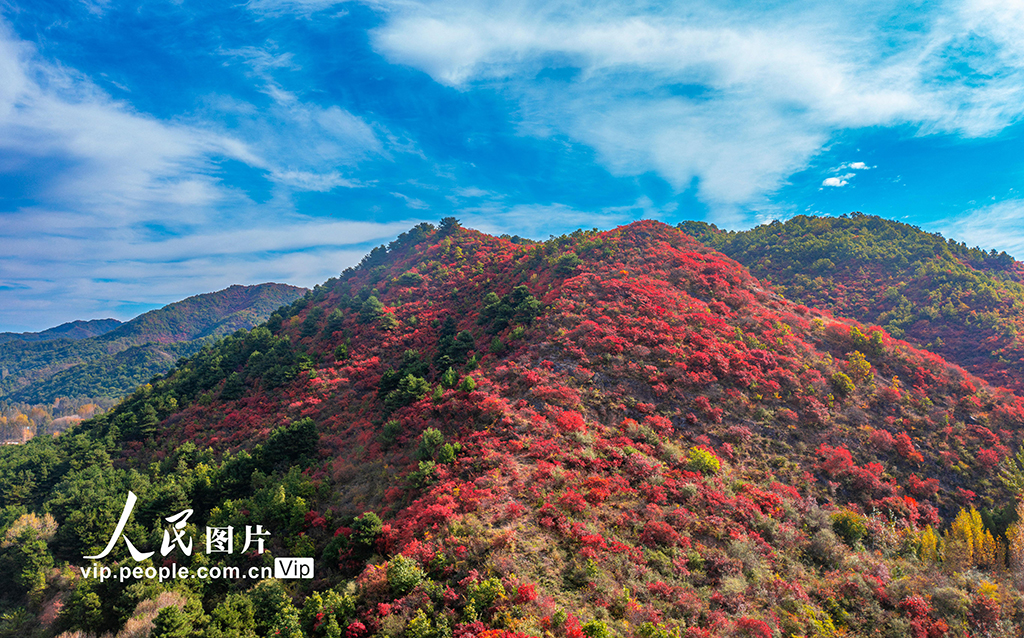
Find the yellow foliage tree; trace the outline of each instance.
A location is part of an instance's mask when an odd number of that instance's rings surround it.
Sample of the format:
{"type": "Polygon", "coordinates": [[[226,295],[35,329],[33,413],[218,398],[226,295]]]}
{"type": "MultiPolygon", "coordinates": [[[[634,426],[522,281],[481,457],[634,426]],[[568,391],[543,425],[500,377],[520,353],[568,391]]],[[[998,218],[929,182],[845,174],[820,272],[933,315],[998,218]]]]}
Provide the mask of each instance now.
{"type": "Polygon", "coordinates": [[[961,509],[949,530],[945,533],[943,541],[943,558],[952,569],[966,569],[977,566],[982,567],[995,566],[1000,551],[992,532],[985,528],[979,511],[973,507],[969,510],[961,509]]]}
{"type": "Polygon", "coordinates": [[[943,545],[945,563],[954,569],[968,569],[974,566],[975,562],[974,550],[975,546],[975,530],[971,514],[966,509],[961,509],[951,526],[944,534],[943,545]]]}
{"type": "Polygon", "coordinates": [[[81,407],[77,410],[77,414],[84,419],[88,419],[93,417],[99,410],[99,406],[94,403],[87,403],[81,407]]]}
{"type": "Polygon", "coordinates": [[[1018,521],[1010,525],[1006,533],[1007,543],[1007,558],[1011,569],[1018,580],[1024,580],[1024,500],[1019,500],[1016,507],[1018,521]]]}
{"type": "Polygon", "coordinates": [[[859,385],[870,377],[871,373],[871,366],[862,353],[858,351],[854,351],[848,356],[847,365],[847,369],[851,378],[859,385]]]}
{"type": "Polygon", "coordinates": [[[40,406],[34,406],[29,409],[28,417],[34,424],[39,425],[45,423],[50,417],[49,412],[40,406]]]}
{"type": "Polygon", "coordinates": [[[979,537],[975,537],[978,544],[975,549],[975,561],[978,566],[989,567],[996,565],[996,560],[999,552],[996,542],[990,530],[985,529],[979,537]]]}
{"type": "Polygon", "coordinates": [[[920,540],[920,559],[938,563],[940,561],[940,557],[939,537],[930,525],[921,533],[920,540]]]}

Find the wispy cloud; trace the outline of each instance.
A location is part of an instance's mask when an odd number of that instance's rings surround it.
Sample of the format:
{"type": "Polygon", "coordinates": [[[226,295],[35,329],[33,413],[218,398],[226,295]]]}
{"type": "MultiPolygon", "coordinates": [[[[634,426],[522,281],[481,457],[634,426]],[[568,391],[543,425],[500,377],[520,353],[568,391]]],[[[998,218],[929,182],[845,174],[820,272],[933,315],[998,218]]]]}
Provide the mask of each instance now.
{"type": "Polygon", "coordinates": [[[32,45],[18,39],[0,19],[0,168],[6,175],[30,174],[23,202],[0,213],[0,324],[34,330],[56,322],[108,313],[111,307],[166,303],[197,292],[269,279],[312,286],[358,260],[369,242],[385,240],[407,229],[411,222],[369,223],[316,219],[296,214],[290,193],[361,188],[366,183],[344,174],[361,160],[387,154],[374,126],[336,106],[307,103],[275,82],[273,74],[296,69],[290,54],[252,47],[223,54],[250,67],[271,105],[260,109],[237,100],[209,101],[220,109],[232,109],[232,129],[208,112],[186,118],[160,119],[113,98],[83,74],[43,58],[32,45]],[[237,162],[265,178],[276,189],[267,201],[258,204],[238,185],[221,180],[221,165],[227,161],[237,162]],[[49,163],[60,168],[42,174],[37,167],[49,163]]]}
{"type": "Polygon", "coordinates": [[[1002,201],[968,211],[954,218],[925,225],[928,230],[941,233],[945,237],[964,242],[971,246],[979,246],[984,248],[1005,251],[1018,259],[1024,259],[1024,200],[1015,198],[1002,201]]]}
{"type": "Polygon", "coordinates": [[[294,217],[287,225],[263,225],[247,228],[207,228],[196,233],[153,240],[138,228],[93,225],[85,218],[55,214],[50,217],[58,222],[43,231],[35,220],[47,211],[37,211],[5,216],[0,229],[0,242],[5,247],[0,259],[0,324],[28,329],[74,319],[111,314],[111,309],[123,305],[134,309],[139,303],[161,305],[198,292],[217,290],[235,283],[258,283],[271,280],[312,287],[359,261],[373,244],[387,241],[422,220],[413,218],[388,223],[348,222],[294,217]]]}
{"type": "MultiPolygon", "coordinates": [[[[721,209],[751,203],[782,186],[789,175],[805,168],[836,131],[855,127],[911,125],[924,134],[943,132],[966,136],[990,136],[1024,114],[1024,51],[1016,9],[997,2],[951,3],[915,14],[916,30],[901,29],[899,4],[808,6],[791,2],[747,9],[695,2],[658,8],[646,3],[596,2],[582,6],[548,2],[498,3],[469,0],[439,2],[394,2],[383,15],[384,23],[374,34],[374,45],[392,61],[420,68],[439,82],[464,90],[492,86],[513,95],[520,103],[523,133],[537,135],[566,134],[595,148],[602,162],[616,175],[637,175],[654,170],[679,190],[695,185],[702,199],[721,209]],[[994,47],[998,55],[975,56],[976,48],[994,47]]],[[[847,168],[863,170],[869,167],[859,161],[847,168]]]]}
{"type": "Polygon", "coordinates": [[[854,170],[869,170],[876,167],[868,166],[866,163],[859,161],[855,162],[848,162],[844,163],[837,167],[832,169],[831,168],[832,172],[838,172],[851,169],[854,170]]]}
{"type": "Polygon", "coordinates": [[[419,199],[408,196],[398,192],[392,192],[389,194],[403,201],[408,208],[419,210],[425,210],[430,208],[429,204],[419,199]]]}
{"type": "Polygon", "coordinates": [[[512,234],[534,239],[543,240],[554,234],[570,232],[579,228],[610,228],[645,218],[663,218],[677,209],[674,202],[661,207],[657,206],[646,197],[642,197],[633,203],[623,206],[604,207],[593,209],[579,209],[561,203],[543,204],[526,204],[510,205],[497,201],[458,209],[458,216],[464,225],[493,234],[512,234]]]}

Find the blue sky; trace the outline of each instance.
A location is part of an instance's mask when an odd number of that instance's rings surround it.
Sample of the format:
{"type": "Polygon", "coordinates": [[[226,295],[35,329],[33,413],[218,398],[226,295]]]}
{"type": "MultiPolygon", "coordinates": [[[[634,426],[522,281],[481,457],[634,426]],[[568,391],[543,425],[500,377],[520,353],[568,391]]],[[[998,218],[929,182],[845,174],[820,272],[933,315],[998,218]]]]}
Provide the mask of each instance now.
{"type": "Polygon", "coordinates": [[[642,218],[708,220],[733,229],[803,213],[840,214],[857,210],[907,222],[972,243],[1024,257],[1024,195],[1017,191],[1024,164],[1024,10],[1019,3],[976,0],[957,2],[578,2],[249,0],[245,2],[74,0],[0,0],[0,330],[39,330],[71,319],[133,316],[146,309],[235,283],[284,282],[308,286],[324,281],[415,223],[456,215],[469,227],[541,238],[583,227],[607,228],[642,218]]]}

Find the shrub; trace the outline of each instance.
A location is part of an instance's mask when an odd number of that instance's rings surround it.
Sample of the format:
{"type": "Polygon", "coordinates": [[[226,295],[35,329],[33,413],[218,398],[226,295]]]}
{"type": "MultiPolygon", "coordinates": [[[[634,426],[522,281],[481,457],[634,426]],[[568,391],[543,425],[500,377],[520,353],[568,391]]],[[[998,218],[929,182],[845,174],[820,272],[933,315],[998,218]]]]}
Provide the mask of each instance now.
{"type": "Polygon", "coordinates": [[[581,626],[582,633],[589,638],[611,638],[612,634],[606,624],[602,621],[594,619],[581,626]]]}
{"type": "Polygon", "coordinates": [[[420,443],[416,455],[418,460],[430,460],[434,459],[438,451],[444,443],[444,435],[439,430],[432,428],[427,428],[422,433],[420,437],[420,443]]]}
{"type": "Polygon", "coordinates": [[[160,610],[153,623],[153,628],[150,634],[153,638],[187,638],[192,635],[192,625],[189,618],[182,610],[175,606],[168,606],[160,610]]]}
{"type": "Polygon", "coordinates": [[[862,382],[868,379],[871,374],[871,365],[860,351],[855,351],[848,356],[847,363],[847,368],[852,378],[858,382],[862,382]]]}
{"type": "Polygon", "coordinates": [[[852,393],[855,388],[853,381],[845,373],[837,372],[831,376],[831,383],[833,388],[837,395],[845,397],[852,393]]]}
{"type": "Polygon", "coordinates": [[[681,538],[676,530],[666,523],[658,521],[648,521],[645,525],[643,531],[640,536],[640,542],[648,547],[671,546],[675,546],[681,544],[681,538]]]}
{"type": "Polygon", "coordinates": [[[378,321],[378,327],[382,330],[389,331],[395,329],[399,324],[393,313],[387,312],[381,315],[378,321]]]}
{"type": "Polygon", "coordinates": [[[880,450],[887,451],[891,450],[894,445],[894,438],[887,430],[877,429],[870,434],[870,442],[872,446],[880,450]]]}
{"type": "Polygon", "coordinates": [[[715,454],[701,447],[691,447],[689,451],[688,460],[688,467],[693,471],[699,472],[706,475],[716,474],[720,468],[720,460],[715,454]]]}
{"type": "Polygon", "coordinates": [[[458,374],[449,366],[442,376],[440,382],[444,388],[455,388],[458,383],[458,374]]]}
{"type": "Polygon", "coordinates": [[[360,517],[356,518],[352,525],[353,532],[350,537],[354,545],[364,548],[371,548],[374,544],[377,538],[383,532],[383,524],[380,518],[374,512],[364,512],[360,517]]]}
{"type": "Polygon", "coordinates": [[[348,358],[349,346],[347,342],[339,345],[334,349],[334,355],[336,360],[340,361],[348,358]]]}
{"type": "Polygon", "coordinates": [[[417,286],[423,281],[423,277],[418,273],[409,271],[402,274],[397,281],[399,285],[409,287],[417,286]]]}
{"type": "Polygon", "coordinates": [[[306,417],[286,426],[275,429],[265,443],[262,452],[262,459],[266,466],[271,469],[279,466],[286,467],[293,464],[306,464],[315,456],[320,436],[316,426],[312,419],[306,417]]]}
{"type": "Polygon", "coordinates": [[[743,617],[737,621],[736,626],[742,636],[749,638],[772,638],[773,634],[770,626],[763,620],[747,617],[743,617]]]}
{"type": "Polygon", "coordinates": [[[378,438],[382,446],[386,449],[392,446],[396,442],[398,437],[402,430],[402,426],[400,422],[396,420],[389,420],[384,426],[381,433],[378,438]]]}
{"type": "Polygon", "coordinates": [[[399,554],[388,563],[387,570],[387,582],[395,596],[403,596],[422,582],[424,578],[424,573],[415,560],[399,554]]]}
{"type": "Polygon", "coordinates": [[[863,517],[854,512],[845,509],[832,514],[831,519],[833,531],[848,545],[852,547],[863,539],[867,532],[867,528],[863,520],[863,517]]]}

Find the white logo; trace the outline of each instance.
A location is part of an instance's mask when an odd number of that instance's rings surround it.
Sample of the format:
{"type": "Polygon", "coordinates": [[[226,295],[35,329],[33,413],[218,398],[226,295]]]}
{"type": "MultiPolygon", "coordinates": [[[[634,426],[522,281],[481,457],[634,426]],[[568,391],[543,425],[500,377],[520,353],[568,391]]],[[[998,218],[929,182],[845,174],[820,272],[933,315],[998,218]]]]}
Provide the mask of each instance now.
{"type": "MultiPolygon", "coordinates": [[[[193,513],[193,509],[187,509],[164,518],[170,524],[164,531],[160,550],[161,556],[167,557],[177,546],[185,556],[191,556],[193,548],[193,540],[185,531],[189,518],[193,513]]],[[[83,557],[86,559],[95,560],[104,558],[112,551],[119,539],[123,540],[134,560],[140,562],[153,556],[155,551],[144,552],[139,550],[124,533],[127,524],[138,499],[134,492],[129,491],[126,503],[116,527],[108,543],[99,554],[83,557]]],[[[221,527],[212,527],[206,526],[206,554],[221,553],[232,554],[234,549],[234,530],[233,526],[221,527]]],[[[262,525],[246,526],[245,528],[245,542],[241,553],[247,552],[254,544],[256,553],[263,554],[265,538],[270,536],[270,532],[263,529],[262,525]]]]}

